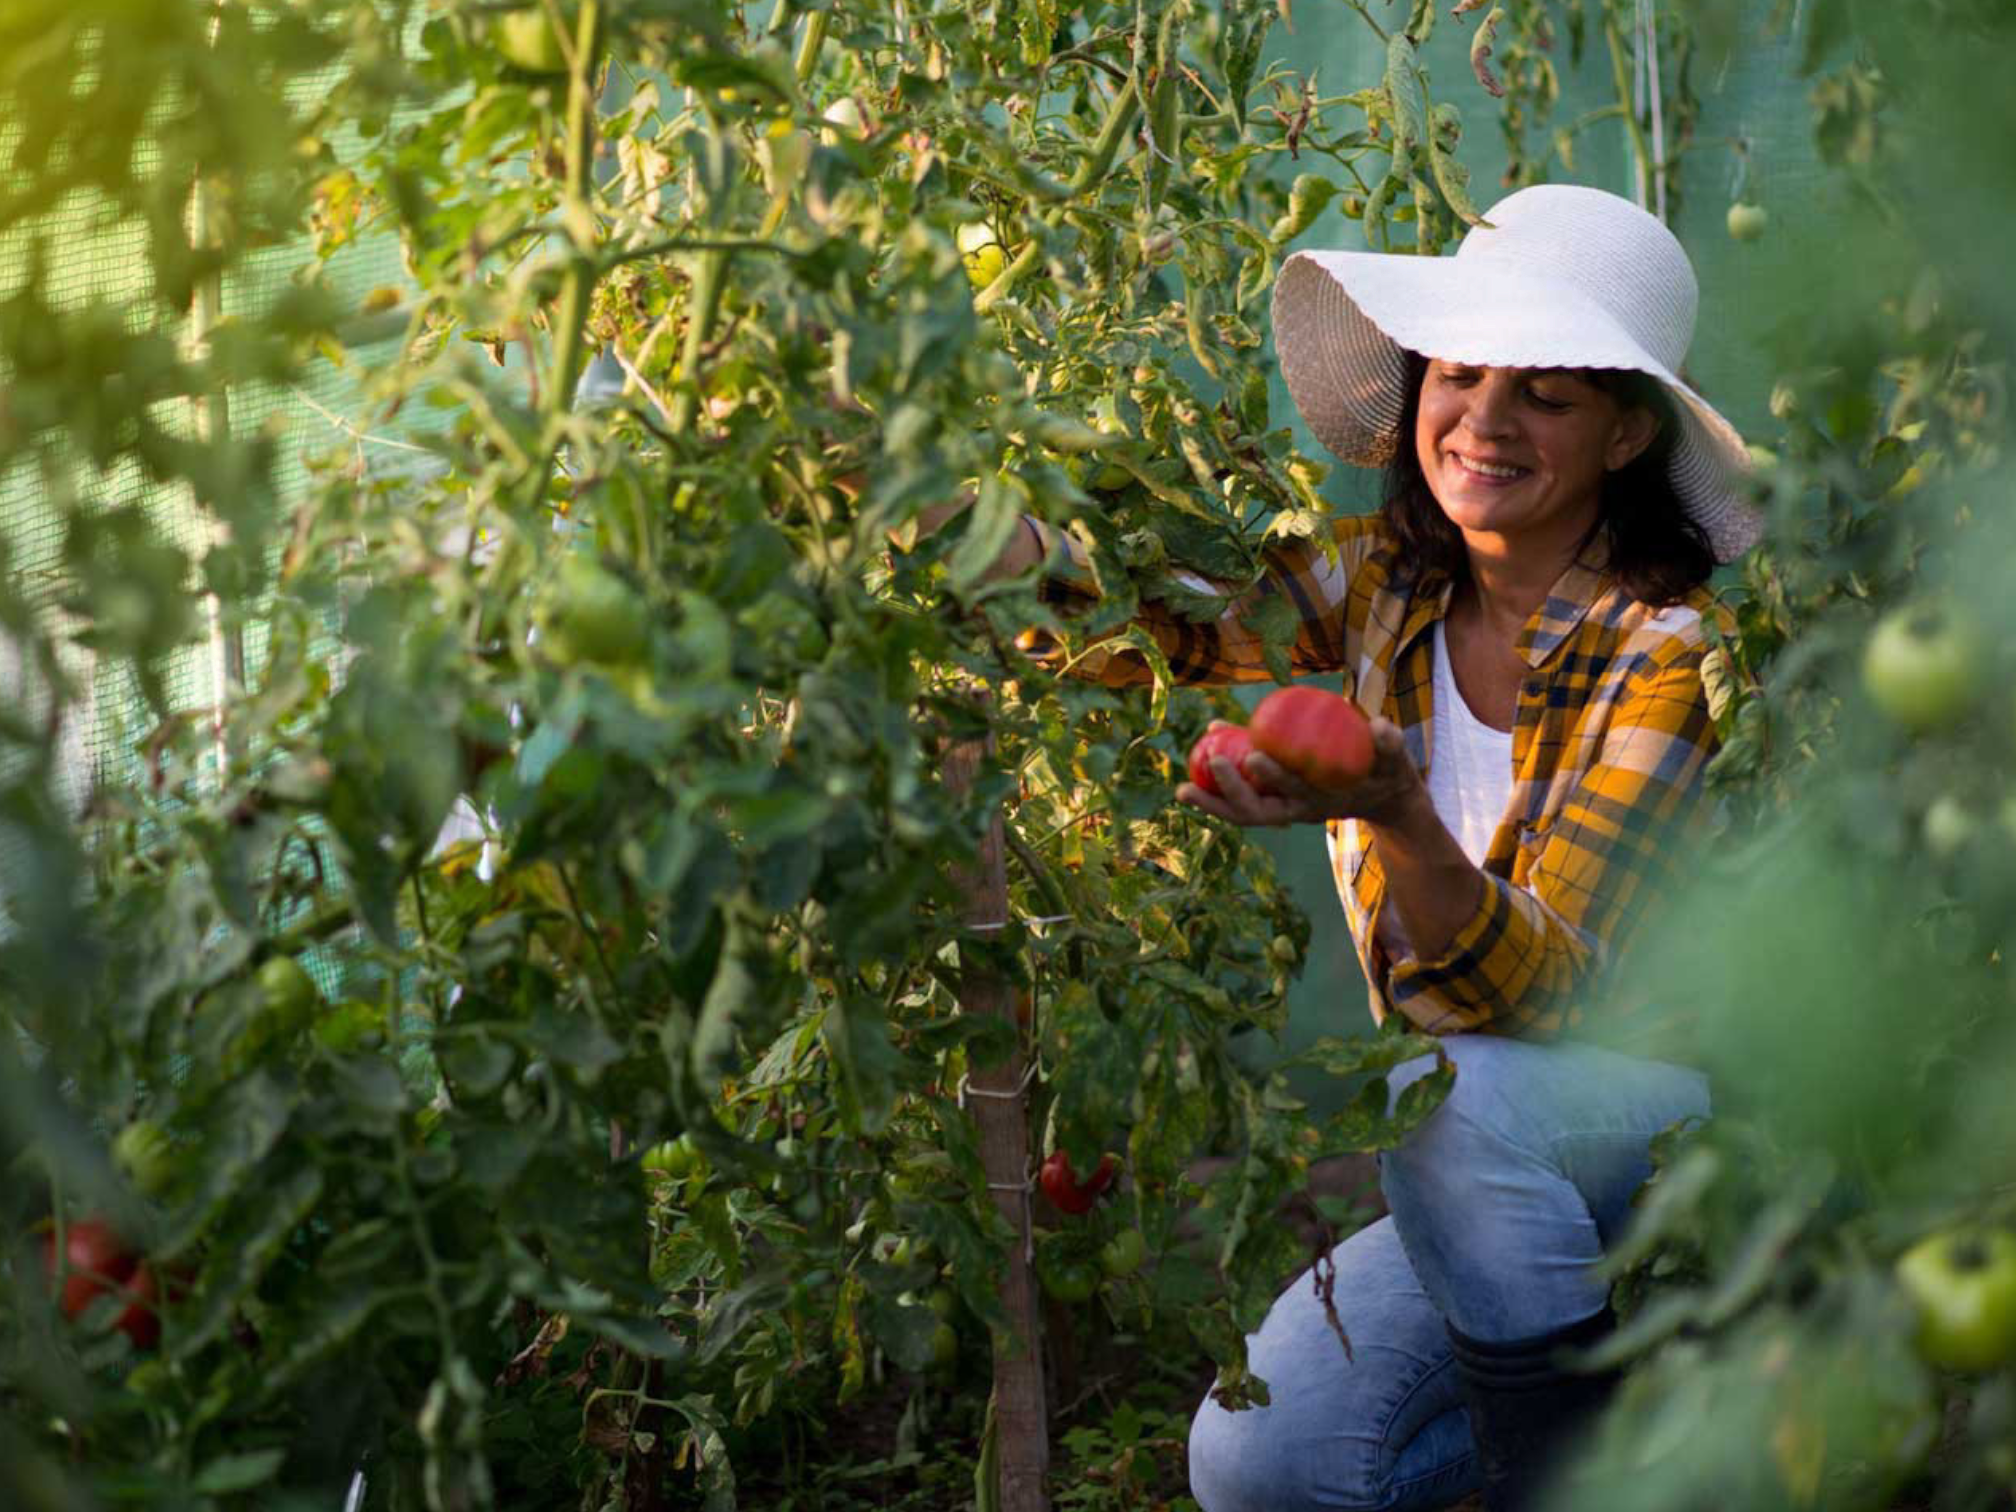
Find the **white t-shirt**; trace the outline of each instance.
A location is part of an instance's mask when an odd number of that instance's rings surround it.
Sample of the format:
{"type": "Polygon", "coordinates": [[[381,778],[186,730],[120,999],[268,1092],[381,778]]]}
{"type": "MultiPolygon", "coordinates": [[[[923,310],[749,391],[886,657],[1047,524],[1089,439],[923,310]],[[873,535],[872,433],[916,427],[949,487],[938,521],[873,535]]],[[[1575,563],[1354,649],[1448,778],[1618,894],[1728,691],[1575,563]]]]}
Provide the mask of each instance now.
{"type": "MultiPolygon", "coordinates": [[[[1432,748],[1428,787],[1433,809],[1473,864],[1481,866],[1512,794],[1512,733],[1495,729],[1478,720],[1460,695],[1447,650],[1442,624],[1438,623],[1433,632],[1434,667],[1432,748]]],[[[1382,907],[1376,927],[1388,955],[1398,961],[1414,954],[1396,910],[1382,907]]]]}
{"type": "Polygon", "coordinates": [[[1434,667],[1432,753],[1427,789],[1436,812],[1473,864],[1481,866],[1510,798],[1512,785],[1512,733],[1496,730],[1476,718],[1460,694],[1447,648],[1443,625],[1438,622],[1433,631],[1434,667]]]}

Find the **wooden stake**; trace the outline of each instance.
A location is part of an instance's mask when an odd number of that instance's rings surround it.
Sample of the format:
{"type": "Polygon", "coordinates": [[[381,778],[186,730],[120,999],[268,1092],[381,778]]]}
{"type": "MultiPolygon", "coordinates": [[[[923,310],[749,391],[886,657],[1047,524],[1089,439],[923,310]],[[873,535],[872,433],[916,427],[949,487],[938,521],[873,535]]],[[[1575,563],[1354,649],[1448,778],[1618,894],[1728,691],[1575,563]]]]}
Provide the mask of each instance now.
{"type": "MultiPolygon", "coordinates": [[[[1028,1184],[1030,1172],[1027,1099],[1022,1085],[1028,1058],[1016,1019],[1014,986],[1001,976],[963,962],[959,1001],[962,1012],[1000,1017],[1017,1034],[1015,1051],[1000,1064],[968,1072],[967,1103],[978,1132],[982,1160],[995,1204],[1015,1236],[1005,1270],[1002,1299],[1013,1333],[995,1338],[993,1387],[1000,1512],[1047,1512],[1048,1426],[1039,1302],[1032,1264],[1032,1239],[1028,1184]]],[[[962,920],[983,939],[998,935],[1009,921],[1002,818],[998,811],[991,817],[974,869],[956,878],[964,896],[962,920]]],[[[990,743],[976,740],[948,748],[942,769],[946,787],[956,794],[969,793],[990,743]]]]}

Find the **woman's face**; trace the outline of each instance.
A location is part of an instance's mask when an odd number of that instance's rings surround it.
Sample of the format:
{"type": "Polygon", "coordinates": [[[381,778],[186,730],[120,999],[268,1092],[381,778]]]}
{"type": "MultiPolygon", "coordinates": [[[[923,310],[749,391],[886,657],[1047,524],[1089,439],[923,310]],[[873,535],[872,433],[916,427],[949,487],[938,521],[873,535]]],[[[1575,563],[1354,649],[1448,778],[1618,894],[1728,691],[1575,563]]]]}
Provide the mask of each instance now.
{"type": "Polygon", "coordinates": [[[1555,554],[1572,548],[1596,523],[1604,474],[1628,464],[1654,439],[1657,421],[1646,409],[1622,407],[1616,398],[1569,370],[1481,367],[1431,360],[1422,384],[1416,427],[1416,453],[1430,491],[1473,549],[1501,554],[1525,544],[1555,554]]]}

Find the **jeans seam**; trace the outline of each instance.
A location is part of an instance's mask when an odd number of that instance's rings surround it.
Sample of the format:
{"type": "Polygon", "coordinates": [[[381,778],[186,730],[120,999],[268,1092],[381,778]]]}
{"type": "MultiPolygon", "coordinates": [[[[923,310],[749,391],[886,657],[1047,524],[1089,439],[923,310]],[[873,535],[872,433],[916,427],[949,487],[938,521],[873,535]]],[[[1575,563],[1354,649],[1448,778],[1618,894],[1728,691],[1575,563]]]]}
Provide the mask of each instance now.
{"type": "Polygon", "coordinates": [[[1435,1470],[1392,1482],[1384,1505],[1390,1506],[1421,1486],[1448,1477],[1467,1464],[1475,1466],[1476,1454],[1474,1447],[1455,1460],[1435,1470]]]}
{"type": "MultiPolygon", "coordinates": [[[[1453,1358],[1435,1361],[1427,1366],[1399,1397],[1381,1425],[1380,1441],[1383,1445],[1391,1442],[1393,1426],[1416,1395],[1441,1373],[1455,1368],[1453,1358]]],[[[1366,1504],[1368,1508],[1393,1505],[1403,1490],[1446,1473],[1463,1461],[1458,1460],[1435,1471],[1410,1477],[1405,1480],[1390,1477],[1386,1484],[1386,1495],[1380,1500],[1366,1504]]],[[[1406,1446],[1395,1446],[1393,1453],[1396,1467],[1400,1452],[1406,1446]]],[[[1475,1458],[1473,1449],[1465,1458],[1475,1458]]]]}

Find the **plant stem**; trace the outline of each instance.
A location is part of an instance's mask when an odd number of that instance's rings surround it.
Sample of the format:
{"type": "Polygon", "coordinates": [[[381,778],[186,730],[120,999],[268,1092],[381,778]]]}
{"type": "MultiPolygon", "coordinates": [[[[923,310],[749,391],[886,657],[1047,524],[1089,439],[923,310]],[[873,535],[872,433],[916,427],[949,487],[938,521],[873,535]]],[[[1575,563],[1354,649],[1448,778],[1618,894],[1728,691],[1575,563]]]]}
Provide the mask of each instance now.
{"type": "MultiPolygon", "coordinates": [[[[1053,227],[1060,222],[1070,200],[1075,199],[1108,175],[1141,108],[1139,95],[1131,76],[1113,96],[1100,130],[1087,157],[1083,159],[1066,188],[1066,202],[1046,213],[1042,223],[1053,227]]],[[[973,298],[975,311],[984,312],[1007,296],[1021,277],[1036,263],[1042,251],[1039,239],[1032,236],[996,278],[973,298]]]]}
{"type": "Polygon", "coordinates": [[[812,12],[806,19],[806,25],[794,63],[795,72],[801,82],[809,79],[816,66],[825,37],[829,12],[821,10],[812,12]]]}
{"type": "Polygon", "coordinates": [[[679,368],[680,389],[672,397],[669,427],[673,435],[681,435],[690,429],[699,403],[699,362],[710,340],[719,311],[730,254],[727,250],[709,250],[698,255],[693,262],[687,312],[687,323],[679,368]]]}
{"type": "Polygon", "coordinates": [[[1614,21],[1606,21],[1604,31],[1612,62],[1614,85],[1618,93],[1619,111],[1624,118],[1641,179],[1650,189],[1653,172],[1650,151],[1641,125],[1631,104],[1632,92],[1629,62],[1625,55],[1622,37],[1614,21]]]}
{"type": "Polygon", "coordinates": [[[601,41],[603,0],[583,0],[577,19],[567,101],[564,186],[562,220],[574,253],[563,277],[556,327],[556,342],[549,391],[545,397],[549,424],[568,410],[585,361],[588,312],[598,272],[592,178],[595,140],[596,75],[601,41]]]}

